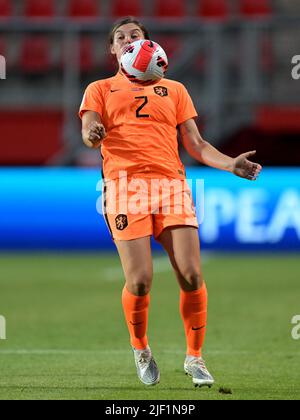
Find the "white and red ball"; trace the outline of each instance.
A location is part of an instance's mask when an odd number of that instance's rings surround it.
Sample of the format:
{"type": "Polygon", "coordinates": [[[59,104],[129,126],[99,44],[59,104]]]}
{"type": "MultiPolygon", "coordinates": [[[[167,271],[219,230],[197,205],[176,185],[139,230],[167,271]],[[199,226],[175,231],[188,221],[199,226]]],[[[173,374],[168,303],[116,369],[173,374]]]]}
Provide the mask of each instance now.
{"type": "Polygon", "coordinates": [[[132,82],[144,85],[152,84],[163,78],[168,68],[168,59],[166,53],[160,45],[150,40],[138,40],[130,44],[125,48],[121,57],[121,69],[125,76],[132,82]]]}

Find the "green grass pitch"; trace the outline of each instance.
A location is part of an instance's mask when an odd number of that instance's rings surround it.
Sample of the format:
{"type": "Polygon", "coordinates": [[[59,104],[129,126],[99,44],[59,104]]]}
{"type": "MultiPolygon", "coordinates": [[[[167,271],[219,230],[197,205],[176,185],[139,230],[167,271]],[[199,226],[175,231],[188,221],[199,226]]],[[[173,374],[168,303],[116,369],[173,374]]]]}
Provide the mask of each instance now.
{"type": "Polygon", "coordinates": [[[300,256],[285,255],[250,257],[232,254],[220,255],[204,255],[203,268],[209,291],[209,322],[204,356],[209,369],[216,379],[216,385],[211,389],[195,389],[190,379],[183,372],[185,345],[183,328],[179,313],[179,290],[173,274],[165,257],[156,256],[148,336],[153,352],[161,371],[161,383],[155,387],[147,388],[138,381],[136,374],[121,306],[121,294],[123,279],[117,255],[49,255],[0,255],[0,314],[6,317],[7,340],[0,340],[0,399],[60,399],[157,400],[286,399],[300,399],[300,341],[293,340],[291,335],[293,315],[300,315],[299,290],[300,256]],[[232,395],[219,393],[221,387],[232,390],[232,395]]]}

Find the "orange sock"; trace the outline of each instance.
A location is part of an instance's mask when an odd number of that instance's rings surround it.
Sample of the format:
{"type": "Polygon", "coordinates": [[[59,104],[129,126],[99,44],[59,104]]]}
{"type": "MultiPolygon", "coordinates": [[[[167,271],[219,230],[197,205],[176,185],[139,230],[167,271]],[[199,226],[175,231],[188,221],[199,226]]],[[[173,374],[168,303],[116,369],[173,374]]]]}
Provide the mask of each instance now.
{"type": "Polygon", "coordinates": [[[206,332],[207,314],[207,291],[205,282],[202,287],[196,291],[188,292],[181,290],[180,297],[180,310],[184,325],[187,343],[187,355],[191,355],[197,357],[201,356],[201,350],[203,346],[206,332]]]}
{"type": "Polygon", "coordinates": [[[125,317],[130,335],[131,345],[138,350],[142,350],[146,348],[148,344],[147,334],[148,318],[148,310],[150,302],[150,294],[143,296],[136,296],[130,293],[125,285],[123,290],[122,299],[123,308],[125,317]]]}

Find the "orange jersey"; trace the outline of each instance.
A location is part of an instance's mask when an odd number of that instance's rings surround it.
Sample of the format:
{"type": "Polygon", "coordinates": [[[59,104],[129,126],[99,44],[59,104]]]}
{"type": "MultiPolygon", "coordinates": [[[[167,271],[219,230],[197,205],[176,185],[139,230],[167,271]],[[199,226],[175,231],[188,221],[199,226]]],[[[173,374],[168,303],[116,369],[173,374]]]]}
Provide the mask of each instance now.
{"type": "Polygon", "coordinates": [[[179,156],[177,137],[177,125],[197,116],[193,103],[186,89],[181,83],[167,79],[163,79],[153,85],[144,87],[131,83],[123,74],[119,73],[114,77],[94,82],[88,86],[85,92],[79,114],[80,118],[87,111],[94,111],[98,113],[106,129],[107,135],[102,144],[101,151],[103,158],[103,171],[106,179],[117,179],[121,171],[127,171],[128,176],[139,174],[150,175],[157,174],[180,179],[185,178],[185,170],[179,156]]]}

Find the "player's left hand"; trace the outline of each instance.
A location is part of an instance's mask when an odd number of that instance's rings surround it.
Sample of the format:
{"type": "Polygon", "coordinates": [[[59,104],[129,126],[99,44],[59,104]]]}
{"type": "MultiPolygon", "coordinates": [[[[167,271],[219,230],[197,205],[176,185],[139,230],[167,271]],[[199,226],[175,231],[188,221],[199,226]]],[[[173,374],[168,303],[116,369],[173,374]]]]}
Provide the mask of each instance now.
{"type": "Polygon", "coordinates": [[[262,169],[262,166],[256,163],[254,163],[248,160],[248,158],[256,154],[256,151],[252,151],[250,152],[244,153],[240,155],[234,159],[233,168],[233,173],[238,176],[252,181],[256,180],[260,173],[262,169]]]}

